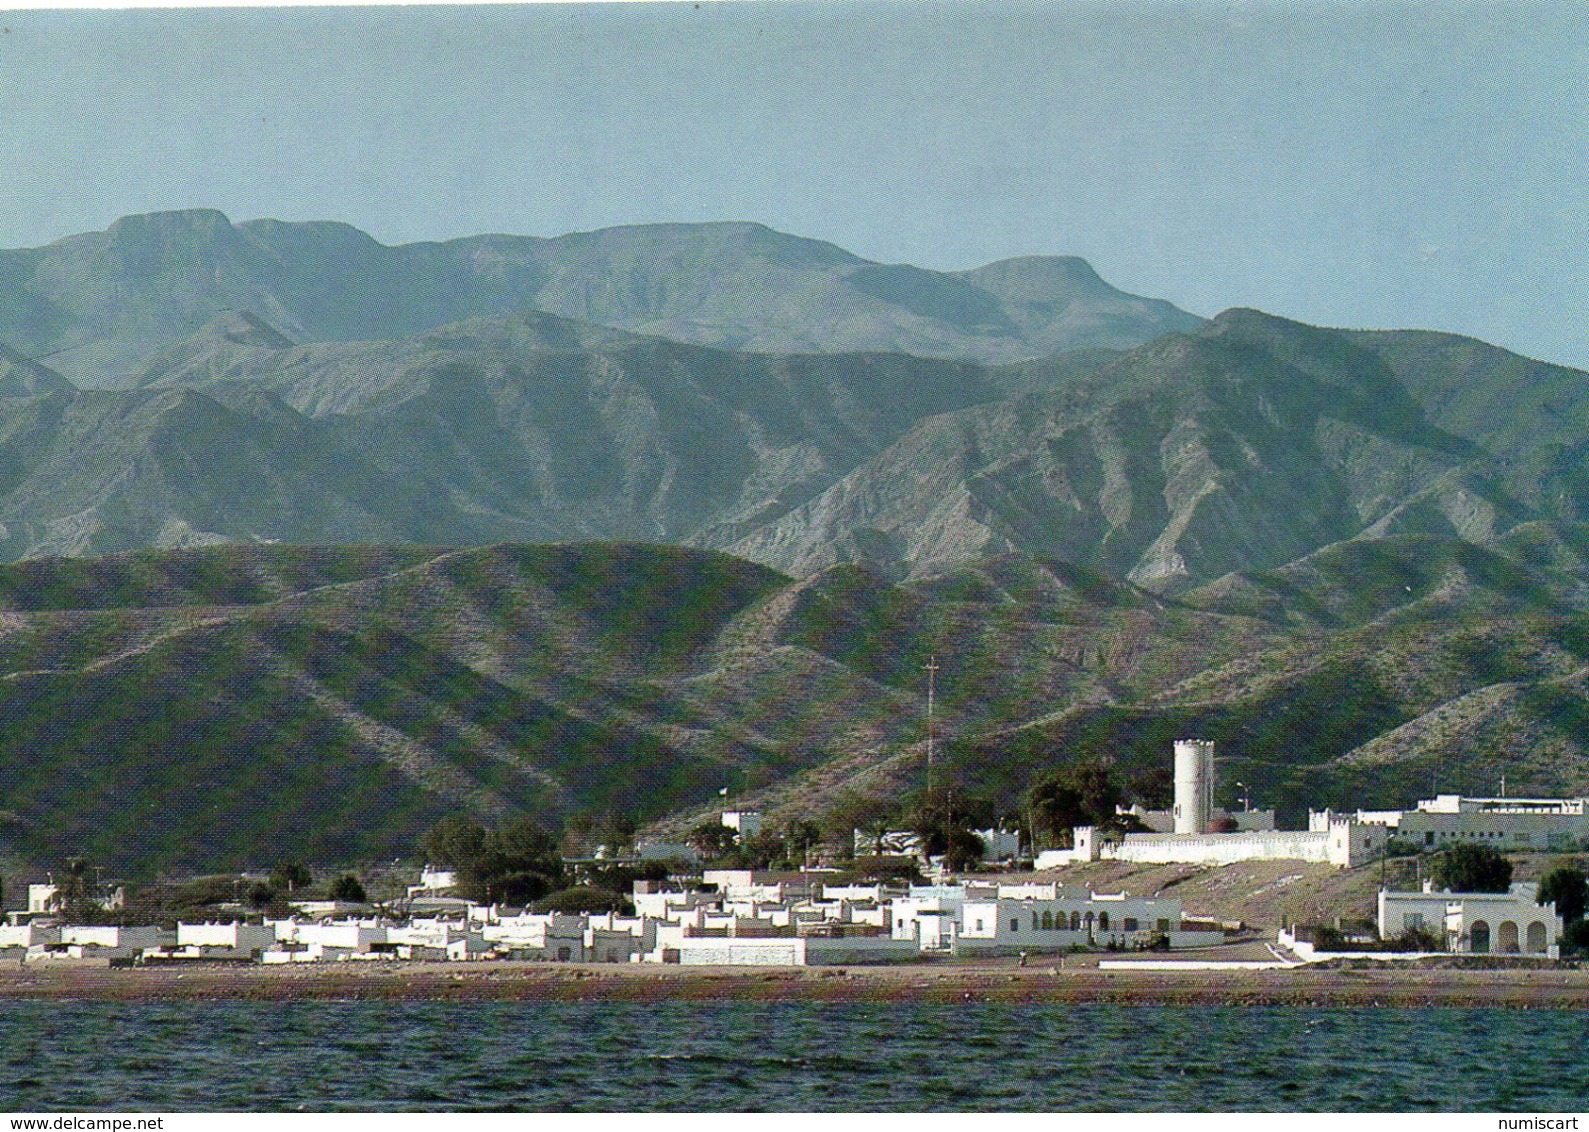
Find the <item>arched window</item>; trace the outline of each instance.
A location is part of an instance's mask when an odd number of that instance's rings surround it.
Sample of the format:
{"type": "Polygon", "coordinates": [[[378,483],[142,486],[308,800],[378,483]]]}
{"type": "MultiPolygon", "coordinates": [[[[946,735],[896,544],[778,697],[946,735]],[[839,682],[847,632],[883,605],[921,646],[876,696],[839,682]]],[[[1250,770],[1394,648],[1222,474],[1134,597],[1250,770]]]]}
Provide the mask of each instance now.
{"type": "Polygon", "coordinates": [[[1547,949],[1547,930],[1544,923],[1536,921],[1529,924],[1526,935],[1527,950],[1531,953],[1544,953],[1547,949]]]}
{"type": "Polygon", "coordinates": [[[1490,951],[1490,930],[1486,920],[1474,920],[1469,929],[1470,951],[1477,953],[1486,953],[1490,951]]]}
{"type": "Polygon", "coordinates": [[[1504,953],[1516,953],[1520,951],[1518,926],[1514,921],[1506,920],[1500,924],[1498,933],[1497,950],[1504,953]]]}
{"type": "Polygon", "coordinates": [[[1053,930],[1053,913],[1050,911],[1044,911],[1041,916],[1041,925],[1043,930],[1053,930]]]}
{"type": "Polygon", "coordinates": [[[1080,931],[1082,926],[1081,917],[1080,912],[1072,911],[1070,918],[1070,931],[1080,931]]]}

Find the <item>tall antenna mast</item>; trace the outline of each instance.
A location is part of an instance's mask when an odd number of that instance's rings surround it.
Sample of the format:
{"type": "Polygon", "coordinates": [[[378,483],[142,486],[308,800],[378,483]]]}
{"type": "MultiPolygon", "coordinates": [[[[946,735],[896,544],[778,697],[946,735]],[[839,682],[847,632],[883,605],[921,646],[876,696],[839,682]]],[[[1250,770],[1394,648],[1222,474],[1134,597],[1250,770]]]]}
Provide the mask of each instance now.
{"type": "Polygon", "coordinates": [[[931,655],[928,662],[924,667],[928,675],[927,714],[927,762],[926,785],[929,803],[931,798],[933,765],[934,759],[934,720],[935,676],[940,667],[937,663],[935,655],[931,655]]]}

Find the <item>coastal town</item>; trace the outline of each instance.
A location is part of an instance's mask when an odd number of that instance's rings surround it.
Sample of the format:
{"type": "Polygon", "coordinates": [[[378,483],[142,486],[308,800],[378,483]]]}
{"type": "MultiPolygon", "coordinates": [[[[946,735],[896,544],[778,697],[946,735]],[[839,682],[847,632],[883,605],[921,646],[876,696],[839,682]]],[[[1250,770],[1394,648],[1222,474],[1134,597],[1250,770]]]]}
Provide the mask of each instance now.
{"type": "MultiPolygon", "coordinates": [[[[1276,831],[1274,811],[1216,809],[1213,744],[1189,740],[1174,744],[1175,800],[1170,810],[1121,809],[1137,833],[1083,826],[1072,830],[1071,844],[1022,863],[1015,834],[995,828],[976,832],[989,857],[972,874],[954,875],[909,832],[855,833],[856,844],[881,840],[924,884],[900,876],[861,883],[834,865],[779,870],[701,866],[690,845],[639,842],[631,859],[594,862],[611,867],[650,864],[618,907],[542,908],[468,898],[457,869],[428,864],[397,900],[369,902],[357,886],[332,885],[332,899],[290,898],[253,912],[239,902],[225,915],[166,923],[129,922],[123,891],[71,891],[53,877],[28,886],[26,907],[10,911],[0,929],[0,966],[136,966],[220,963],[273,966],[346,962],[522,962],[788,968],[986,960],[1062,964],[1069,955],[1107,969],[1287,970],[1345,958],[1411,961],[1449,955],[1560,959],[1583,941],[1583,873],[1567,864],[1539,881],[1513,881],[1505,852],[1569,854],[1589,846],[1589,800],[1440,795],[1406,811],[1316,812],[1305,831],[1276,831]],[[1379,869],[1375,921],[1284,922],[1267,938],[1245,919],[1222,918],[1184,900],[1187,876],[1243,862],[1343,871],[1379,869]],[[1076,874],[1101,861],[1186,868],[1153,891],[1106,890],[1076,874]],[[1431,876],[1406,889],[1384,883],[1390,860],[1428,862],[1431,876]]],[[[758,832],[761,814],[737,809],[720,814],[724,845],[758,832]]],[[[1275,890],[1301,874],[1277,875],[1275,890]]]]}

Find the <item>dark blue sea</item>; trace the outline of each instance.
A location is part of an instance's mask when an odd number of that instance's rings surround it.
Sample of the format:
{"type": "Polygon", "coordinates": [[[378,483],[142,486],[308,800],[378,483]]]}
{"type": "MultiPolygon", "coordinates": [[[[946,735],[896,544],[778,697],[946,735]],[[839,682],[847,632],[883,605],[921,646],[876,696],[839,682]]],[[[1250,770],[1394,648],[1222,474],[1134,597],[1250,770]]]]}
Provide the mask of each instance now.
{"type": "Polygon", "coordinates": [[[902,1110],[1564,1111],[1580,1109],[1589,1091],[1589,1013],[1560,1010],[1209,1008],[1115,1006],[531,1003],[196,1003],[0,1002],[0,1111],[415,1110],[843,1111],[902,1110]]]}

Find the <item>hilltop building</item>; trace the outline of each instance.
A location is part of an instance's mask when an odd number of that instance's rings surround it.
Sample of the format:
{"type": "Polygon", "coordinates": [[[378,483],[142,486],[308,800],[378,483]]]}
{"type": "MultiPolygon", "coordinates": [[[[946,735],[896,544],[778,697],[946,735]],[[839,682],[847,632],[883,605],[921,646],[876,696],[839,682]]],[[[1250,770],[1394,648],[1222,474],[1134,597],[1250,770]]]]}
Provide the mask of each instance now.
{"type": "Polygon", "coordinates": [[[1462,842],[1485,843],[1499,850],[1569,851],[1589,844],[1589,798],[1465,797],[1451,793],[1419,801],[1414,810],[1358,811],[1347,820],[1386,827],[1392,837],[1411,842],[1419,850],[1435,849],[1462,842]]]}

